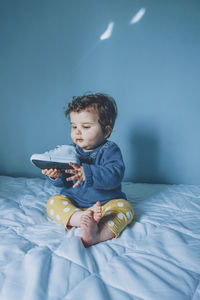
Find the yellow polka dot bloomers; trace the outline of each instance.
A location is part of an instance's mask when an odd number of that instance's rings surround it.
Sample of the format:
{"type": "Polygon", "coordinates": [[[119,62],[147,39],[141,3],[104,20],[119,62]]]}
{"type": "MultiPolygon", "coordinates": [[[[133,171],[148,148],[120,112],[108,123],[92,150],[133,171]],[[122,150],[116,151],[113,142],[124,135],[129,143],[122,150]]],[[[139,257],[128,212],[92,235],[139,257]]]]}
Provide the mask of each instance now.
{"type": "MultiPolygon", "coordinates": [[[[114,234],[115,236],[116,239],[119,235],[128,224],[130,224],[133,219],[134,213],[131,204],[127,200],[123,199],[112,199],[102,206],[102,218],[100,222],[107,226],[114,234]]],[[[62,195],[54,195],[48,200],[47,205],[47,212],[49,217],[55,221],[59,223],[64,225],[67,230],[70,230],[71,227],[67,226],[68,222],[71,217],[76,211],[89,209],[87,208],[79,208],[74,205],[73,201],[66,196],[62,195]]]]}

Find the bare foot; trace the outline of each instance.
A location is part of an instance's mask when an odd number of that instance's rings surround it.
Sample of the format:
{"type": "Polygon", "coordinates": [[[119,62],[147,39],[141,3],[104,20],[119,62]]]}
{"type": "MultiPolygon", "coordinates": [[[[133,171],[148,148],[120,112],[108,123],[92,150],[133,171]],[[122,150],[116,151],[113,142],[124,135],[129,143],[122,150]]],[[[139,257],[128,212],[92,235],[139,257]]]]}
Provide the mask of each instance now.
{"type": "Polygon", "coordinates": [[[98,223],[100,220],[102,216],[102,211],[101,202],[99,201],[97,201],[94,205],[87,210],[87,211],[89,210],[93,211],[93,216],[94,220],[98,223]]]}
{"type": "Polygon", "coordinates": [[[80,227],[82,230],[82,239],[81,239],[85,247],[88,247],[94,244],[98,243],[99,229],[96,220],[94,220],[94,216],[93,218],[94,213],[92,210],[88,210],[81,216],[80,223],[80,227]]]}
{"type": "Polygon", "coordinates": [[[86,216],[88,211],[92,211],[93,213],[93,218],[97,224],[99,222],[102,216],[102,211],[101,202],[99,201],[97,201],[93,206],[89,208],[85,211],[80,210],[75,212],[71,217],[68,222],[67,226],[76,227],[80,227],[80,221],[82,216],[86,214],[86,216]]]}

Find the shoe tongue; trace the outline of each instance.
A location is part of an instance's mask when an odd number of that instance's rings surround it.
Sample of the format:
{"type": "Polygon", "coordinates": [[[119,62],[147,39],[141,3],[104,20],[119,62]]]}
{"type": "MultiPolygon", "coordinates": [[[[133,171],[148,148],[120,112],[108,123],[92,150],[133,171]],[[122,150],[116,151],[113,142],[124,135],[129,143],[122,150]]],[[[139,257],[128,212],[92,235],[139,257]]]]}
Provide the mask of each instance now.
{"type": "Polygon", "coordinates": [[[63,154],[68,156],[72,156],[76,155],[75,148],[73,146],[65,145],[60,145],[62,146],[58,146],[54,149],[49,151],[49,153],[53,154],[54,153],[59,153],[59,152],[63,154]]]}
{"type": "Polygon", "coordinates": [[[74,156],[76,152],[75,153],[75,148],[71,146],[63,145],[61,151],[62,151],[68,155],[69,156],[74,156]]]}
{"type": "Polygon", "coordinates": [[[48,154],[51,155],[55,153],[55,152],[59,152],[60,150],[60,146],[57,146],[57,147],[51,150],[45,152],[44,154],[48,154]]]}

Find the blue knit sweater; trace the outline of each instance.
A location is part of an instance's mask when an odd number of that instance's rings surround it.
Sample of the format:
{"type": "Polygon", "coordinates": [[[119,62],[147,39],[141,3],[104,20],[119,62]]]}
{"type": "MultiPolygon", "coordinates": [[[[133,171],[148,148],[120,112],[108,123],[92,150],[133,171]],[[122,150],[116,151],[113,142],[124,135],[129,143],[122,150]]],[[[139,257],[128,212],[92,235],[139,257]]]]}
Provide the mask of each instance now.
{"type": "Polygon", "coordinates": [[[125,168],[123,160],[120,149],[115,143],[107,140],[104,144],[91,151],[87,152],[82,151],[82,149],[76,145],[76,150],[80,157],[81,164],[83,167],[85,177],[85,181],[80,183],[76,188],[71,187],[77,181],[71,182],[67,182],[66,178],[72,175],[64,173],[58,178],[54,180],[49,178],[50,182],[57,186],[62,187],[61,194],[65,195],[72,199],[78,207],[91,207],[96,201],[100,201],[102,205],[110,200],[115,199],[122,198],[126,199],[126,195],[121,191],[121,182],[123,178],[125,168]]]}

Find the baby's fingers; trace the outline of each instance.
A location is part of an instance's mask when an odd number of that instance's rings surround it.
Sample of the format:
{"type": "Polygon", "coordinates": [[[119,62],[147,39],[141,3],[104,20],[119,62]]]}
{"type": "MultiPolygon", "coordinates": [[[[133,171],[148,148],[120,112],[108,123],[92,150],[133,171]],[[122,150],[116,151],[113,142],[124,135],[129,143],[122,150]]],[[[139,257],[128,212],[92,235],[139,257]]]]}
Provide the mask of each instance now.
{"type": "Polygon", "coordinates": [[[75,169],[79,169],[81,167],[79,165],[71,162],[68,164],[75,169]]]}
{"type": "Polygon", "coordinates": [[[65,173],[71,174],[75,174],[77,172],[73,169],[67,169],[66,168],[65,173]]]}
{"type": "Polygon", "coordinates": [[[46,175],[51,177],[54,173],[54,170],[53,169],[49,169],[46,171],[46,175]]]}
{"type": "Polygon", "coordinates": [[[42,169],[42,174],[46,175],[48,171],[48,169],[42,169]]]}
{"type": "Polygon", "coordinates": [[[42,170],[42,172],[43,174],[48,176],[49,177],[59,177],[61,173],[59,170],[55,169],[46,169],[42,170]]]}
{"type": "Polygon", "coordinates": [[[75,188],[82,182],[78,180],[73,186],[73,188],[75,188]]]}
{"type": "Polygon", "coordinates": [[[66,181],[71,181],[76,180],[77,177],[76,176],[72,176],[67,178],[66,177],[66,181]]]}
{"type": "Polygon", "coordinates": [[[52,176],[56,176],[61,172],[59,170],[55,169],[53,169],[51,173],[52,176]]]}

